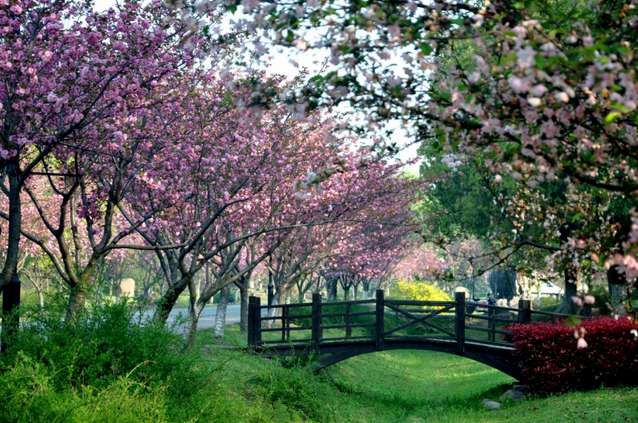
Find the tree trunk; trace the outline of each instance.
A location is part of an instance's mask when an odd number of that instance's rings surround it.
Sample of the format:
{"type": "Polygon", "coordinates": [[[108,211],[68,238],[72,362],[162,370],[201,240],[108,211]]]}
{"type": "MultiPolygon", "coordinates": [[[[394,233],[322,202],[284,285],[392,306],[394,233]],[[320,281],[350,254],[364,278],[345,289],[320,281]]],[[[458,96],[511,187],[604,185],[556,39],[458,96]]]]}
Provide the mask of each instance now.
{"type": "Polygon", "coordinates": [[[249,293],[248,284],[249,286],[248,280],[244,280],[246,281],[241,285],[240,290],[240,296],[241,300],[240,307],[240,332],[247,332],[248,324],[248,301],[249,293]]]}
{"type": "Polygon", "coordinates": [[[225,324],[227,308],[229,302],[230,290],[230,285],[222,289],[220,295],[220,299],[217,306],[216,316],[214,326],[214,330],[215,336],[219,338],[223,337],[224,333],[225,324]]]}
{"type": "Polygon", "coordinates": [[[37,289],[39,301],[40,309],[43,310],[44,308],[44,299],[43,290],[41,289],[37,289]]]}
{"type": "Polygon", "coordinates": [[[9,215],[8,232],[5,236],[7,240],[7,245],[5,255],[5,260],[3,268],[0,274],[0,293],[3,289],[9,283],[17,269],[19,250],[19,244],[21,236],[20,232],[21,228],[21,207],[19,177],[17,171],[18,167],[18,163],[12,163],[7,166],[7,170],[9,182],[9,215]]]}
{"type": "Polygon", "coordinates": [[[367,300],[368,299],[369,291],[369,283],[363,282],[363,294],[362,298],[363,300],[367,300]]]}
{"type": "Polygon", "coordinates": [[[86,289],[80,286],[76,286],[71,289],[69,299],[69,306],[68,304],[66,319],[71,322],[75,319],[80,311],[84,309],[87,297],[86,289]]]}
{"type": "Polygon", "coordinates": [[[334,278],[329,280],[328,279],[327,284],[328,300],[336,300],[337,294],[337,289],[338,281],[334,278]]]}
{"type": "MultiPolygon", "coordinates": [[[[273,298],[272,305],[277,305],[281,303],[281,299],[282,295],[280,290],[278,290],[274,293],[273,298]]],[[[274,317],[278,316],[281,309],[282,308],[276,307],[272,307],[268,309],[268,317],[274,317]]],[[[275,320],[274,319],[270,319],[270,320],[265,321],[264,326],[267,328],[271,328],[275,320]]]]}
{"type": "Polygon", "coordinates": [[[619,313],[623,311],[621,311],[623,299],[623,288],[627,281],[625,273],[621,273],[619,267],[616,265],[609,268],[607,272],[607,276],[609,293],[613,313],[619,313]]]}
{"type": "Polygon", "coordinates": [[[574,270],[569,268],[564,271],[565,282],[565,286],[564,297],[563,301],[556,311],[557,313],[572,314],[579,314],[582,307],[578,306],[571,298],[577,295],[577,283],[576,274],[574,270]]]}
{"type": "Polygon", "coordinates": [[[517,295],[516,286],[516,272],[510,269],[505,270],[497,269],[490,273],[488,279],[491,290],[495,298],[500,299],[504,298],[508,300],[508,302],[517,295]]]}
{"type": "Polygon", "coordinates": [[[202,311],[203,311],[205,305],[198,300],[195,300],[195,302],[189,304],[189,316],[190,324],[187,336],[187,345],[189,348],[192,347],[197,331],[198,321],[202,311]]]}
{"type": "Polygon", "coordinates": [[[165,324],[171,312],[181,293],[185,288],[185,287],[180,290],[169,286],[168,290],[163,294],[157,307],[154,318],[162,324],[165,324]]]}
{"type": "Polygon", "coordinates": [[[350,286],[348,285],[344,287],[343,286],[344,296],[344,301],[348,301],[350,296],[350,286]]]}

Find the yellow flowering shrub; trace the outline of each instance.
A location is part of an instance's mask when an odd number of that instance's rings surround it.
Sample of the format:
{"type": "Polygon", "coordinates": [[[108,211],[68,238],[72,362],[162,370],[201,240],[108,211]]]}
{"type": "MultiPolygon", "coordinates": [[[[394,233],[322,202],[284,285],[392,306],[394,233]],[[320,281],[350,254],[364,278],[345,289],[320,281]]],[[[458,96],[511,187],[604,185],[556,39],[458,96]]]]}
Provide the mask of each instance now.
{"type": "Polygon", "coordinates": [[[452,298],[444,291],[433,284],[422,282],[415,282],[400,280],[397,284],[398,289],[406,299],[422,301],[452,301],[452,298]]]}

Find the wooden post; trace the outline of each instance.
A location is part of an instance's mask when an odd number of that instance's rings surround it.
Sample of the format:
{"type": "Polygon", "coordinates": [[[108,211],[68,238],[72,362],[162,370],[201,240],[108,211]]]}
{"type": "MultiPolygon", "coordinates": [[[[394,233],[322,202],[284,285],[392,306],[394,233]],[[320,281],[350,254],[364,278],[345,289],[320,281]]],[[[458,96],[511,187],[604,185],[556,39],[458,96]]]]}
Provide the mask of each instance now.
{"type": "Polygon", "coordinates": [[[455,294],[456,308],[456,314],[455,329],[457,342],[456,353],[462,355],[464,354],[465,350],[465,311],[466,305],[465,296],[464,292],[458,292],[455,294]]]}
{"type": "Polygon", "coordinates": [[[254,316],[255,326],[254,324],[255,336],[255,345],[260,345],[262,340],[261,325],[261,297],[255,297],[254,301],[254,305],[255,311],[254,316]]]}
{"type": "Polygon", "coordinates": [[[346,338],[350,338],[351,336],[351,319],[350,315],[351,311],[351,304],[347,304],[346,307],[345,326],[346,324],[346,338]]]}
{"type": "Polygon", "coordinates": [[[322,335],[321,333],[322,315],[322,299],[321,294],[317,293],[313,293],[312,300],[312,345],[314,350],[316,354],[320,354],[320,343],[322,335]]]}
{"type": "Polygon", "coordinates": [[[489,333],[488,331],[488,339],[491,343],[495,341],[495,334],[494,330],[496,329],[495,312],[495,308],[488,308],[488,316],[489,318],[488,323],[488,327],[490,331],[489,333]]]}
{"type": "Polygon", "coordinates": [[[282,311],[282,318],[281,316],[282,323],[282,342],[286,342],[286,323],[289,311],[289,308],[284,305],[283,304],[282,311]]]}
{"type": "Polygon", "coordinates": [[[519,299],[518,323],[526,324],[531,323],[531,301],[527,300],[519,299]]]}
{"type": "Polygon", "coordinates": [[[383,338],[384,330],[384,290],[377,290],[376,295],[376,314],[375,337],[375,351],[382,351],[384,346],[383,338]]]}
{"type": "Polygon", "coordinates": [[[255,299],[254,295],[249,297],[248,312],[248,333],[247,331],[248,345],[250,347],[254,347],[255,345],[255,299]]]}

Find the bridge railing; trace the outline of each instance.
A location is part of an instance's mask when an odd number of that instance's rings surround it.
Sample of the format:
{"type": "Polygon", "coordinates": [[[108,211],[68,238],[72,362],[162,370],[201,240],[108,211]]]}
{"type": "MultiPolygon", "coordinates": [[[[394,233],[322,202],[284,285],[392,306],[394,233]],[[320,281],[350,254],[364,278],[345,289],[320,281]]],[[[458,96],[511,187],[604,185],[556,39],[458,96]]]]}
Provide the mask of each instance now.
{"type": "Polygon", "coordinates": [[[463,354],[467,343],[506,347],[513,347],[502,338],[509,333],[504,327],[513,323],[531,323],[536,316],[563,318],[569,316],[531,310],[531,301],[521,300],[518,308],[505,307],[493,305],[480,305],[488,310],[484,315],[473,313],[476,304],[467,302],[462,292],[457,294],[454,301],[422,301],[385,299],[383,290],[378,290],[374,300],[323,302],[320,294],[313,294],[312,303],[270,305],[262,305],[259,297],[249,297],[248,341],[249,347],[290,346],[309,347],[317,353],[321,353],[321,347],[330,344],[360,342],[373,343],[375,350],[384,350],[384,342],[401,341],[414,341],[455,343],[457,353],[463,354]]]}

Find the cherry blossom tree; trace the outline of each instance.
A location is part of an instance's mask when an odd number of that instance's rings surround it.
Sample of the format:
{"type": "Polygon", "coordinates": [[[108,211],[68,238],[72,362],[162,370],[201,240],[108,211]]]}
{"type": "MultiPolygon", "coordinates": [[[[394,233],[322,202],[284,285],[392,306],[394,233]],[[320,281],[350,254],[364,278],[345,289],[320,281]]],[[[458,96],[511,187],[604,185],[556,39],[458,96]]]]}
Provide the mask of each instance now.
{"type": "MultiPolygon", "coordinates": [[[[636,6],[631,0],[593,4],[577,2],[530,1],[515,2],[496,0],[477,4],[452,1],[420,2],[310,2],[304,3],[242,2],[243,24],[256,29],[253,47],[276,44],[297,51],[325,49],[329,52],[330,64],[323,73],[309,79],[305,88],[294,94],[298,110],[306,112],[322,106],[332,107],[345,102],[355,107],[366,119],[347,122],[354,129],[377,131],[395,122],[402,122],[417,141],[427,140],[441,152],[462,161],[470,157],[481,157],[496,184],[508,174],[533,193],[538,185],[558,180],[566,182],[565,196],[574,203],[565,213],[541,213],[551,235],[563,226],[563,233],[546,242],[513,237],[514,246],[542,244],[556,256],[551,260],[564,269],[567,287],[573,287],[576,273],[591,266],[618,266],[617,274],[634,278],[638,273],[635,254],[638,226],[633,192],[637,191],[635,147],[636,80],[635,73],[636,6]],[[608,213],[611,208],[627,209],[622,215],[608,213]],[[576,218],[580,222],[570,229],[569,220],[576,218]]],[[[231,11],[237,10],[240,2],[229,2],[231,11]]],[[[264,90],[263,101],[273,97],[264,90]]]]}
{"type": "MultiPolygon", "coordinates": [[[[143,119],[141,98],[150,101],[148,94],[185,66],[190,66],[204,51],[201,37],[191,32],[187,24],[176,18],[180,12],[154,2],[144,6],[138,2],[129,2],[103,12],[94,11],[90,3],[69,0],[43,2],[26,0],[0,4],[0,23],[4,35],[0,48],[0,70],[3,83],[0,89],[0,121],[2,126],[0,142],[0,186],[9,203],[8,212],[2,215],[8,220],[6,257],[0,278],[0,290],[8,282],[15,269],[22,225],[22,192],[30,179],[48,175],[48,179],[63,177],[59,184],[67,185],[63,203],[68,204],[72,196],[67,194],[76,189],[88,168],[73,157],[82,155],[113,154],[123,158],[126,148],[121,145],[128,135],[118,125],[128,120],[143,119]]],[[[93,192],[98,196],[106,193],[98,189],[93,192]]],[[[67,216],[61,216],[59,224],[63,224],[67,216]]],[[[59,233],[65,231],[51,227],[59,233]]],[[[105,228],[105,236],[111,228],[105,228]]],[[[72,273],[68,267],[64,272],[72,273]]]]}

